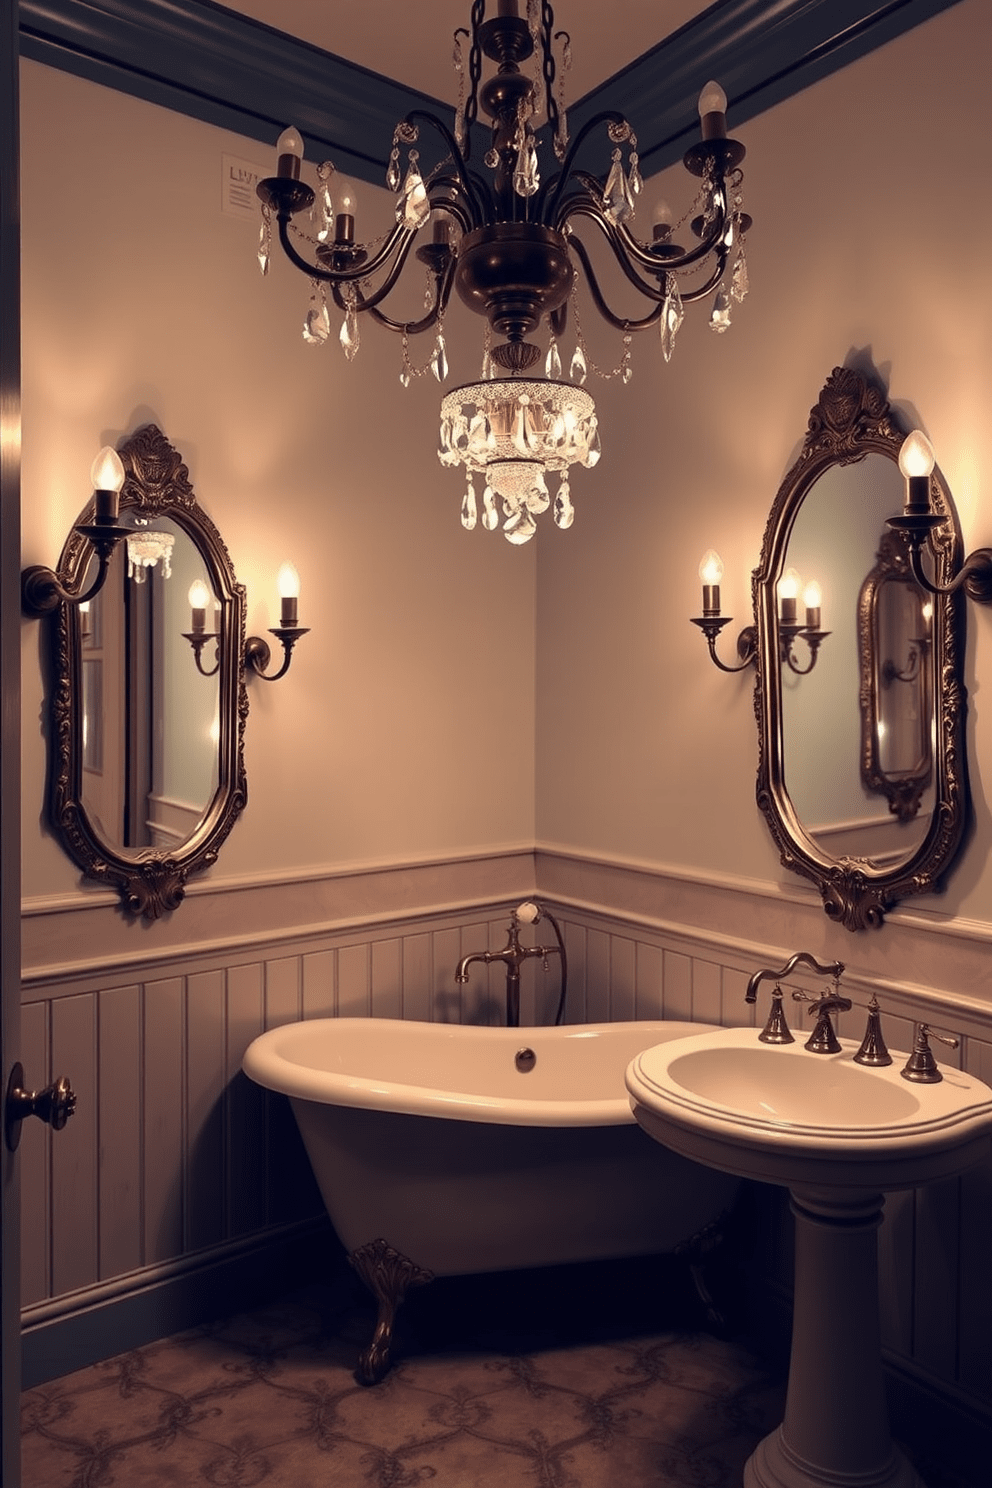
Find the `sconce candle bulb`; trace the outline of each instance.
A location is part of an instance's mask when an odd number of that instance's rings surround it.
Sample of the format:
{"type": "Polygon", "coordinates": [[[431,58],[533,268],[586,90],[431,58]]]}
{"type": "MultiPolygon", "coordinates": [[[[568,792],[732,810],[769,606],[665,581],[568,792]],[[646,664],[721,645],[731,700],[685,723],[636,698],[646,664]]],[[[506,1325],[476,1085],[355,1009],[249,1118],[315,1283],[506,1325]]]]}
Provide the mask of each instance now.
{"type": "Polygon", "coordinates": [[[925,514],[930,512],[930,478],[935,462],[935,455],[931,443],[921,431],[915,430],[907,436],[901,447],[898,463],[907,484],[904,510],[907,515],[925,514]]]}
{"type": "Polygon", "coordinates": [[[797,623],[797,601],[801,585],[801,580],[798,573],[793,567],[785,572],[778,589],[781,623],[788,625],[793,625],[797,623]]]}
{"type": "Polygon", "coordinates": [[[279,569],[277,583],[281,601],[280,625],[284,627],[295,627],[298,623],[298,598],[300,590],[300,581],[298,572],[293,564],[285,561],[279,569]]]}
{"type": "Polygon", "coordinates": [[[821,623],[821,612],[822,592],[819,584],[815,581],[811,581],[806,585],[803,595],[805,610],[805,625],[808,630],[819,631],[821,623]]]}
{"type": "Polygon", "coordinates": [[[95,519],[99,522],[115,523],[119,510],[119,494],[125,479],[124,467],[116,450],[106,445],[98,453],[91,466],[90,476],[94,491],[95,519]]]}
{"type": "Polygon", "coordinates": [[[725,569],[718,554],[710,548],[704,555],[699,567],[699,575],[703,584],[703,616],[719,616],[721,603],[720,584],[725,569]]]}
{"type": "Polygon", "coordinates": [[[201,579],[197,579],[191,584],[188,594],[192,617],[191,626],[192,631],[197,634],[202,633],[205,629],[206,608],[209,597],[209,592],[206,585],[201,579]]]}

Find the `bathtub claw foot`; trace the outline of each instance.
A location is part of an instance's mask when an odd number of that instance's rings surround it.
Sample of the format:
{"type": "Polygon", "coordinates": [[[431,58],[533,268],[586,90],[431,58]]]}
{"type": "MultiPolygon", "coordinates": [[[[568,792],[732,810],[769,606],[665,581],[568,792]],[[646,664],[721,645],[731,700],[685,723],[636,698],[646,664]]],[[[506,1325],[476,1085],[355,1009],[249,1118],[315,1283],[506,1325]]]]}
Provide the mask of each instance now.
{"type": "Polygon", "coordinates": [[[706,1262],[724,1244],[726,1214],[707,1225],[695,1235],[678,1246],[674,1254],[686,1261],[698,1296],[704,1308],[706,1319],[711,1327],[721,1332],[727,1330],[727,1319],[716,1303],[709,1288],[706,1272],[706,1262]]]}
{"type": "Polygon", "coordinates": [[[370,1346],[359,1355],[356,1367],[356,1377],[361,1384],[369,1386],[379,1383],[391,1369],[391,1349],[396,1315],[410,1287],[427,1284],[434,1279],[433,1273],[421,1268],[380,1238],[356,1249],[347,1259],[377,1299],[378,1313],[376,1328],[370,1346]]]}

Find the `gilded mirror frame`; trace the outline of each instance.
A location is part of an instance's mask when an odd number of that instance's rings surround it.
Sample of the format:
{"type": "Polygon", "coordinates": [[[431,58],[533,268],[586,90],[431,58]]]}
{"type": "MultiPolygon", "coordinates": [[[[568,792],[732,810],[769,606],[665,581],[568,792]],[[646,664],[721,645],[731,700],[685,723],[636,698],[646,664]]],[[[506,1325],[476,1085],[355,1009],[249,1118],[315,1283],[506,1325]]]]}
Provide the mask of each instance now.
{"type": "MultiPolygon", "coordinates": [[[[154,919],[183,901],[189,875],[210,867],[248,800],[243,747],[248,704],[242,662],[245,640],[245,589],[237,581],[228,550],[214,524],[199,505],[180,454],[157,427],[149,424],[128,438],[118,450],[126,475],[120,498],[121,517],[133,514],[145,520],[168,518],[188,535],[205,565],[219,610],[217,784],[192,833],[174,848],[119,849],[105,840],[83,803],[83,641],[79,606],[60,601],[53,619],[53,673],[49,794],[51,820],[64,848],[86,877],[118,892],[126,914],[154,919]]],[[[56,570],[59,582],[68,592],[79,593],[94,551],[89,540],[73,528],[65,544],[56,570]]],[[[81,520],[92,521],[92,501],[81,520]]]]}
{"type": "MultiPolygon", "coordinates": [[[[902,862],[884,865],[854,856],[830,857],[803,827],[786,788],[777,587],[783,574],[790,535],[803,502],[818,478],[833,466],[854,464],[876,453],[896,462],[904,436],[881,389],[854,368],[834,368],[811,412],[801,452],[780,486],[767,521],[759,566],[753,573],[752,592],[758,639],[754,703],[760,743],[756,795],[785,867],[817,884],[827,916],[851,930],[880,927],[887,912],[902,898],[937,891],[959,847],[967,820],[968,798],[964,728],[966,697],[962,674],[965,637],[964,600],[960,593],[934,596],[932,631],[934,805],[927,834],[902,862]]],[[[932,570],[937,584],[948,584],[961,562],[962,544],[956,513],[948,489],[936,468],[930,480],[931,510],[946,519],[931,537],[932,570]]]]}

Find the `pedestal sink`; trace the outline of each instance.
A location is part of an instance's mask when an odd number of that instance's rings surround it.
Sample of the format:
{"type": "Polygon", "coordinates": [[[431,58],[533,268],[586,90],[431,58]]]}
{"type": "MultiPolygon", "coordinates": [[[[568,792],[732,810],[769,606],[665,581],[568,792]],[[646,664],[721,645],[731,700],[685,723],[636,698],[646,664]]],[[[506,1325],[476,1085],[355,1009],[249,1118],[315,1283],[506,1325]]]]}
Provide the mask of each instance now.
{"type": "Polygon", "coordinates": [[[881,1220],[884,1192],[955,1176],[992,1153],[992,1090],[979,1080],[948,1068],[939,1084],[913,1084],[900,1077],[901,1059],[886,1068],[855,1065],[856,1043],[842,1040],[840,1054],[814,1054],[800,1044],[763,1045],[755,1029],[722,1029],[645,1050],[628,1067],[626,1079],[636,1120],[652,1137],[677,1152],[723,1171],[788,1187],[796,1223],[796,1266],[792,1349],[785,1415],[782,1425],[760,1444],[745,1467],[744,1488],[921,1488],[923,1482],[891,1441],[882,1374],[877,1278],[877,1227],[881,1220]]]}

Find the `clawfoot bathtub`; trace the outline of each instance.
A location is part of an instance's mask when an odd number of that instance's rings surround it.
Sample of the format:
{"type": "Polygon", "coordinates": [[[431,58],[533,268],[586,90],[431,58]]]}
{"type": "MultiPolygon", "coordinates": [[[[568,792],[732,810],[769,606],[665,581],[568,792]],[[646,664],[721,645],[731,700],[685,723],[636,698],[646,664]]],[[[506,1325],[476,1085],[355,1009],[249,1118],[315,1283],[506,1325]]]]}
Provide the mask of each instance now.
{"type": "Polygon", "coordinates": [[[684,1022],[640,1022],[528,1028],[494,1028],[382,1019],[316,1019],[275,1028],[252,1042],[242,1064],[251,1080],[288,1095],[328,1213],[349,1258],[379,1300],[379,1320],[371,1347],[359,1358],[358,1377],[373,1384],[389,1370],[393,1323],[407,1288],[442,1276],[674,1251],[703,1233],[731,1203],[739,1181],[692,1163],[652,1141],[635,1123],[624,1085],[624,1068],[640,1050],[708,1027],[684,1022]]]}

